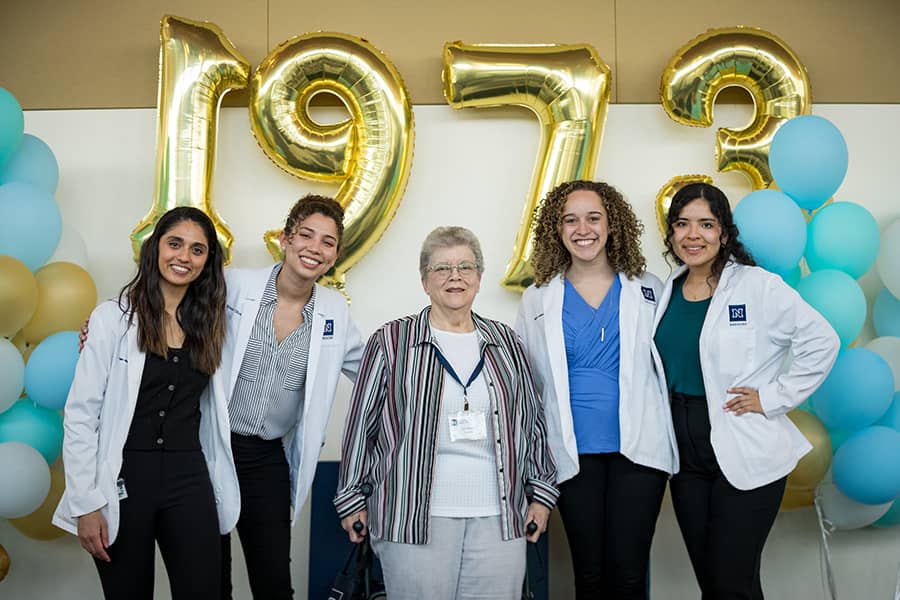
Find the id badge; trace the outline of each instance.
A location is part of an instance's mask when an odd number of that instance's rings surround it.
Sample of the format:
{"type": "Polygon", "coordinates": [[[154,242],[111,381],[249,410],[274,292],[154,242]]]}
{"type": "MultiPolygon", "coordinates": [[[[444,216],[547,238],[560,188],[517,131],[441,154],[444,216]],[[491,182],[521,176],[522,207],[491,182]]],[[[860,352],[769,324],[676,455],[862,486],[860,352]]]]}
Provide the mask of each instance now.
{"type": "Polygon", "coordinates": [[[119,500],[123,500],[129,498],[126,490],[124,478],[120,477],[116,482],[117,494],[119,500]]]}
{"type": "Polygon", "coordinates": [[[449,417],[450,433],[450,438],[451,442],[463,440],[481,440],[486,438],[486,423],[485,414],[480,411],[459,411],[449,417]]]}

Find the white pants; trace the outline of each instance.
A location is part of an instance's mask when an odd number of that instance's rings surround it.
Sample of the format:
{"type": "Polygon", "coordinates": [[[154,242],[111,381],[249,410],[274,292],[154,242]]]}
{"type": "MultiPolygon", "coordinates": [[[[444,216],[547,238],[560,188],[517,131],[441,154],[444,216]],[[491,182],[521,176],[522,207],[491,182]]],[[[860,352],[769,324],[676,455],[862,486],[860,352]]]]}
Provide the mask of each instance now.
{"type": "Polygon", "coordinates": [[[372,546],[381,561],[388,600],[517,600],[521,597],[526,565],[526,541],[524,537],[503,541],[499,516],[459,518],[431,517],[431,543],[422,545],[395,543],[375,538],[371,539],[372,546]]]}

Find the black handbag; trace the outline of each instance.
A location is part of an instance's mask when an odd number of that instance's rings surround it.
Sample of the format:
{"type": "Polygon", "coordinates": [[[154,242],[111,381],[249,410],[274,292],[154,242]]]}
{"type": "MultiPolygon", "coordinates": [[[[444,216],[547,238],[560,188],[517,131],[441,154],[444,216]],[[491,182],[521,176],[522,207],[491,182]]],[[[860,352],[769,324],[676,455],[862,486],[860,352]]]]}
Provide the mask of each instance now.
{"type": "Polygon", "coordinates": [[[365,567],[364,562],[359,559],[360,549],[361,544],[355,544],[344,565],[343,569],[336,575],[330,591],[327,600],[359,600],[363,598],[362,593],[362,578],[365,567]]]}

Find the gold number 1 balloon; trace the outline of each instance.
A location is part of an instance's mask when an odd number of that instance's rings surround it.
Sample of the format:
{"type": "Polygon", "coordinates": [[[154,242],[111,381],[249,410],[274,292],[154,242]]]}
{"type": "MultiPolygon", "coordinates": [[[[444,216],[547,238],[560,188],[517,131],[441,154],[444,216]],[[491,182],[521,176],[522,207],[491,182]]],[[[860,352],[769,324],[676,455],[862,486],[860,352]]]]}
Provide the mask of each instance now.
{"type": "MultiPolygon", "coordinates": [[[[379,50],[361,38],[338,33],[315,33],[293,38],[276,47],[260,65],[252,79],[250,109],[252,130],[265,154],[282,169],[300,178],[341,182],[335,199],[345,208],[344,233],[340,257],[332,270],[321,282],[343,290],[345,273],[375,244],[389,224],[401,200],[411,167],[414,135],[412,111],[408,93],[396,68],[379,50]],[[350,112],[350,119],[337,124],[322,125],[309,116],[309,101],[321,91],[337,95],[350,112]]],[[[275,260],[284,258],[278,239],[282,229],[267,231],[263,239],[275,260]]]]}
{"type": "Polygon", "coordinates": [[[444,95],[453,108],[473,107],[522,106],[534,112],[540,122],[541,136],[538,156],[515,244],[514,253],[501,283],[507,288],[522,291],[533,282],[534,276],[530,264],[533,236],[531,229],[532,215],[540,199],[559,184],[572,179],[592,179],[600,147],[610,94],[610,69],[589,45],[550,45],[530,46],[476,45],[455,42],[445,44],[443,73],[444,95]]]}
{"type": "Polygon", "coordinates": [[[194,206],[208,215],[214,223],[227,263],[229,259],[233,236],[212,205],[211,184],[215,162],[216,133],[221,99],[229,90],[246,88],[249,77],[249,64],[216,25],[167,15],[161,21],[160,46],[160,64],[156,158],[156,188],[152,208],[130,235],[136,260],[143,242],[151,235],[156,222],[167,211],[178,206],[194,206]]]}

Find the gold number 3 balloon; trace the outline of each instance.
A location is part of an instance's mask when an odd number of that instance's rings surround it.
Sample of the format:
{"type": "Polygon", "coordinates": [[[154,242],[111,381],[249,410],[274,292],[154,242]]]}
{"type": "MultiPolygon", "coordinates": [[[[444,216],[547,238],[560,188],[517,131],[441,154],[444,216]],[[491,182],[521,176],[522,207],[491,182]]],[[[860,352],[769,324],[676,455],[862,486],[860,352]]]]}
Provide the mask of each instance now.
{"type": "MultiPolygon", "coordinates": [[[[393,217],[405,189],[411,165],[413,148],[413,118],[409,96],[398,71],[379,50],[363,39],[338,33],[314,33],[290,39],[272,51],[255,72],[251,85],[250,114],[253,133],[265,154],[277,165],[295,176],[322,181],[337,181],[341,183],[335,199],[345,208],[344,233],[340,257],[332,271],[323,278],[324,283],[343,289],[345,272],[363,256],[381,236],[393,217]],[[322,125],[309,116],[309,103],[313,96],[326,91],[339,97],[350,113],[350,119],[337,124],[322,125]]],[[[264,237],[270,253],[278,260],[284,257],[279,242],[280,229],[267,232],[264,237]]]]}
{"type": "MultiPolygon", "coordinates": [[[[713,124],[713,109],[717,94],[726,87],[735,86],[745,89],[754,101],[754,117],[746,127],[739,129],[718,129],[716,141],[717,171],[739,170],[749,178],[753,189],[767,188],[773,180],[768,163],[769,148],[776,131],[790,118],[811,112],[811,94],[808,75],[796,54],[779,37],[758,28],[732,27],[711,30],[693,39],[678,51],[665,68],[661,80],[660,96],[665,111],[676,122],[692,126],[708,127],[713,124]]],[[[657,216],[663,236],[667,205],[663,205],[686,180],[677,176],[660,191],[657,197],[657,216]]]]}

